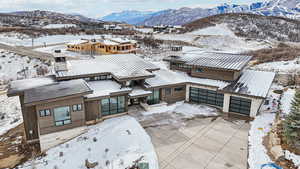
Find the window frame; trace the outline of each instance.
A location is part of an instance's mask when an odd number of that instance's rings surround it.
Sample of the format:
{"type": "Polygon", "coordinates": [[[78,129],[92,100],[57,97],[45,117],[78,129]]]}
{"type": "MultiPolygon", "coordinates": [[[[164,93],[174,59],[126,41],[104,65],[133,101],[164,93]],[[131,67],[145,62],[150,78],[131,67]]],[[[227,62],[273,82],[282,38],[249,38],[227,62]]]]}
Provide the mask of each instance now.
{"type": "Polygon", "coordinates": [[[184,87],[175,87],[174,90],[176,92],[180,92],[184,91],[184,87]]]}
{"type": "Polygon", "coordinates": [[[71,107],[69,106],[62,106],[54,108],[53,107],[53,112],[54,124],[57,128],[58,127],[72,124],[72,120],[71,107]],[[66,118],[62,120],[56,120],[55,109],[59,109],[57,108],[68,108],[69,112],[68,111],[69,115],[68,117],[70,118],[66,118]]]}
{"type": "Polygon", "coordinates": [[[123,113],[126,111],[126,97],[124,96],[118,96],[114,97],[101,99],[100,103],[101,109],[101,116],[106,116],[118,114],[123,113]]]}
{"type": "Polygon", "coordinates": [[[76,104],[72,105],[72,111],[75,112],[82,111],[83,109],[83,108],[82,104],[76,104]],[[74,108],[75,105],[75,110],[74,108]],[[79,108],[80,106],[80,110],[79,108]]]}
{"type": "Polygon", "coordinates": [[[51,116],[51,110],[49,109],[42,109],[44,110],[39,110],[39,115],[40,117],[44,117],[51,116]],[[48,114],[47,112],[48,110],[48,114]],[[43,115],[42,116],[42,114],[43,114],[43,115]]]}
{"type": "Polygon", "coordinates": [[[172,95],[172,88],[165,88],[165,95],[169,96],[172,95]]]}

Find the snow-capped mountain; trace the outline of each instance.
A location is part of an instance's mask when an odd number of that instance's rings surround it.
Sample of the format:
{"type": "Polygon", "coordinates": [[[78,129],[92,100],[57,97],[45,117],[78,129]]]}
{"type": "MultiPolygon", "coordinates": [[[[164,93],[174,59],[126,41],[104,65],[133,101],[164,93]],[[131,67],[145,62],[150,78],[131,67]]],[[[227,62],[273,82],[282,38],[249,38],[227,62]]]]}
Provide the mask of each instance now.
{"type": "Polygon", "coordinates": [[[127,11],[118,13],[117,12],[102,18],[103,20],[110,21],[129,22],[127,23],[142,25],[149,25],[149,26],[162,24],[167,25],[180,25],[185,24],[204,17],[220,14],[227,13],[251,13],[258,14],[266,16],[277,16],[286,17],[294,19],[300,19],[300,0],[272,0],[268,2],[259,2],[248,5],[225,4],[212,8],[189,8],[185,7],[178,9],[172,9],[163,11],[153,12],[127,11]]]}
{"type": "Polygon", "coordinates": [[[300,19],[300,0],[273,0],[268,2],[262,3],[258,3],[254,4],[259,8],[252,9],[253,14],[254,13],[263,15],[268,16],[279,16],[286,17],[294,19],[300,19]]]}

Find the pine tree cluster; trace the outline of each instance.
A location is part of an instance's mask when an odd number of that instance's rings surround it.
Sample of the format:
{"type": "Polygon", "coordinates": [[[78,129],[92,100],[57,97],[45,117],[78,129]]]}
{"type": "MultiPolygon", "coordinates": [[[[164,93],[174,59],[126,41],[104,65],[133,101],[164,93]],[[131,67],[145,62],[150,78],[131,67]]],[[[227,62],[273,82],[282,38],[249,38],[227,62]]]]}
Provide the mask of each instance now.
{"type": "Polygon", "coordinates": [[[286,138],[288,144],[293,147],[300,147],[300,91],[297,91],[294,98],[289,115],[287,115],[287,116],[283,123],[284,134],[286,138]]]}

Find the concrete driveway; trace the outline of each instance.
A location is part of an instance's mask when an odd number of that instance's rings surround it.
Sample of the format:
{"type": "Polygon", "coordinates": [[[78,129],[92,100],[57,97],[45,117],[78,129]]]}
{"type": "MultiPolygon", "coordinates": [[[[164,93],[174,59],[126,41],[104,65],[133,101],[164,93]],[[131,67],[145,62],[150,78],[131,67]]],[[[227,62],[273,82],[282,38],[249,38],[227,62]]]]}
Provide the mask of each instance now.
{"type": "Polygon", "coordinates": [[[210,118],[198,118],[184,122],[186,123],[178,128],[178,125],[174,126],[172,124],[168,125],[149,127],[145,128],[147,132],[151,137],[158,156],[161,169],[247,169],[247,149],[248,131],[251,126],[243,121],[229,121],[225,120],[221,117],[216,119],[210,118]]]}

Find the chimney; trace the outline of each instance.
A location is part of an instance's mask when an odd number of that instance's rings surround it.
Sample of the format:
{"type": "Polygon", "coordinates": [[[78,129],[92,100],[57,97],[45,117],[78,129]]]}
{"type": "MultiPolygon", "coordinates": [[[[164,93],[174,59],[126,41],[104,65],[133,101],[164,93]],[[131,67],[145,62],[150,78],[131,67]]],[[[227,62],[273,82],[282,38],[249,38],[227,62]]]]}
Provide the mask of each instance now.
{"type": "Polygon", "coordinates": [[[67,65],[67,61],[65,56],[63,54],[62,56],[61,50],[55,50],[54,58],[55,62],[54,64],[54,68],[56,72],[62,71],[66,71],[68,70],[67,65]]]}

